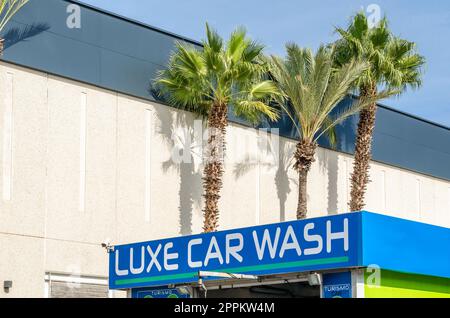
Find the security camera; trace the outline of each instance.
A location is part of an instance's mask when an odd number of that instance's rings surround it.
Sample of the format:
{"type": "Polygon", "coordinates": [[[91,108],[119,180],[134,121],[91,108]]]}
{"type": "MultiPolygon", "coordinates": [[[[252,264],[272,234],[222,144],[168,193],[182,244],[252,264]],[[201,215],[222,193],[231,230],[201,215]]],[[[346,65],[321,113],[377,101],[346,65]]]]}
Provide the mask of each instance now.
{"type": "Polygon", "coordinates": [[[107,239],[101,243],[101,246],[106,249],[107,252],[109,253],[113,251],[114,251],[114,247],[111,243],[109,239],[107,239]]]}
{"type": "Polygon", "coordinates": [[[110,241],[111,240],[107,239],[105,240],[101,243],[102,247],[106,248],[106,247],[110,245],[110,241]]]}

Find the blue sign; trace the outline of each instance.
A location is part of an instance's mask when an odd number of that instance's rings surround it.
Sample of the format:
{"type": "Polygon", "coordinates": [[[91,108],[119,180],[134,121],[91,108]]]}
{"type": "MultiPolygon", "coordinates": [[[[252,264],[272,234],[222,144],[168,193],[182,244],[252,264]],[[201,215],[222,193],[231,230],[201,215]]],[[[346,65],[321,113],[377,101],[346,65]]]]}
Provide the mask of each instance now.
{"type": "Polygon", "coordinates": [[[237,274],[264,275],[358,266],[361,225],[361,213],[350,213],[325,217],[315,218],[202,234],[118,246],[109,254],[109,285],[111,289],[124,289],[138,287],[160,286],[178,283],[188,283],[198,281],[198,271],[222,272],[237,274]]]}
{"type": "Polygon", "coordinates": [[[352,287],[351,274],[350,270],[345,272],[331,273],[327,273],[322,275],[322,286],[323,298],[352,298],[352,287]]]}
{"type": "Polygon", "coordinates": [[[376,264],[383,269],[407,273],[411,273],[441,277],[450,278],[450,229],[443,227],[373,213],[363,212],[361,222],[363,223],[361,239],[363,244],[362,266],[369,266],[372,264],[376,264]]]}
{"type": "Polygon", "coordinates": [[[132,298],[191,298],[188,290],[184,288],[138,288],[136,289],[132,289],[132,298]]]}

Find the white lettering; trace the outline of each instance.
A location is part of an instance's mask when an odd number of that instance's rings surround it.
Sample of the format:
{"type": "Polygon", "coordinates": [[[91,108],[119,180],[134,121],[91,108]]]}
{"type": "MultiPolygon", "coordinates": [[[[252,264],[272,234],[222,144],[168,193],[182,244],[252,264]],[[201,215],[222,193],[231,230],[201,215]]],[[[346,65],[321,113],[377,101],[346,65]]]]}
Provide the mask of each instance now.
{"type": "Polygon", "coordinates": [[[378,25],[381,20],[381,9],[379,5],[375,4],[369,4],[366,10],[367,14],[368,12],[367,19],[368,27],[371,29],[378,26],[378,25]]]}
{"type": "Polygon", "coordinates": [[[331,230],[331,221],[327,221],[326,223],[327,241],[327,253],[331,253],[332,248],[331,245],[331,241],[334,240],[339,239],[343,239],[344,241],[344,250],[348,252],[348,219],[344,217],[344,228],[343,232],[338,232],[332,233],[331,230]]]}
{"type": "Polygon", "coordinates": [[[306,242],[317,242],[317,247],[304,249],[304,255],[312,255],[319,254],[322,252],[323,246],[323,240],[321,236],[319,235],[311,235],[309,234],[309,230],[313,230],[315,226],[314,223],[309,223],[305,225],[304,230],[304,237],[306,242]]]}
{"type": "Polygon", "coordinates": [[[205,260],[204,265],[207,266],[210,260],[215,258],[218,259],[220,264],[222,265],[223,263],[223,258],[218,245],[216,238],[213,236],[210,242],[205,260]],[[214,248],[214,253],[213,251],[214,248]]]}
{"type": "Polygon", "coordinates": [[[129,271],[126,269],[122,269],[124,270],[119,269],[119,250],[116,250],[115,253],[115,271],[116,275],[121,276],[125,276],[129,274],[129,271]]]}
{"type": "Polygon", "coordinates": [[[179,255],[178,253],[169,253],[168,250],[173,247],[173,243],[171,241],[164,246],[164,266],[165,270],[177,270],[178,268],[178,264],[168,264],[168,261],[174,259],[178,259],[179,255]]]}
{"type": "Polygon", "coordinates": [[[379,288],[381,283],[381,271],[379,266],[375,264],[371,264],[366,268],[366,272],[369,273],[367,276],[365,284],[370,288],[379,288]]]}
{"type": "Polygon", "coordinates": [[[243,248],[243,237],[241,233],[234,233],[226,236],[226,263],[229,264],[230,262],[230,256],[232,256],[241,263],[243,260],[242,256],[238,254],[243,248]],[[229,242],[233,240],[239,240],[239,244],[234,246],[231,246],[229,242]]]}
{"type": "Polygon", "coordinates": [[[159,244],[155,252],[154,253],[150,246],[147,246],[147,250],[151,258],[151,260],[147,268],[147,273],[149,273],[154,265],[157,267],[158,271],[161,271],[161,266],[158,260],[157,261],[157,257],[161,249],[161,244],[159,244]]]}
{"type": "Polygon", "coordinates": [[[255,246],[257,250],[257,253],[259,260],[262,260],[264,256],[265,252],[266,245],[268,245],[270,256],[273,260],[275,257],[276,249],[277,247],[280,234],[280,230],[281,231],[279,227],[277,227],[275,235],[275,239],[273,245],[272,243],[269,230],[267,229],[264,230],[263,238],[261,244],[259,244],[259,241],[258,236],[256,231],[253,231],[253,235],[255,246]]]}
{"type": "Polygon", "coordinates": [[[143,245],[141,248],[141,264],[139,268],[135,268],[134,265],[134,248],[130,248],[130,270],[132,274],[139,274],[143,272],[144,268],[145,249],[143,245]]]}
{"type": "Polygon", "coordinates": [[[80,6],[79,6],[75,4],[70,4],[69,6],[68,4],[66,11],[69,15],[67,18],[66,23],[67,27],[71,29],[80,29],[81,27],[81,11],[80,6]]]}
{"type": "Polygon", "coordinates": [[[301,254],[301,250],[297,239],[293,229],[291,225],[289,225],[286,232],[280,251],[279,255],[281,259],[283,257],[286,250],[295,249],[299,257],[301,254]],[[289,242],[290,238],[291,240],[290,244],[289,242]]]}
{"type": "Polygon", "coordinates": [[[188,263],[189,267],[194,268],[198,268],[202,266],[202,262],[200,261],[192,261],[192,246],[194,245],[198,245],[202,244],[202,238],[197,238],[199,239],[194,239],[189,241],[188,246],[188,263]]]}

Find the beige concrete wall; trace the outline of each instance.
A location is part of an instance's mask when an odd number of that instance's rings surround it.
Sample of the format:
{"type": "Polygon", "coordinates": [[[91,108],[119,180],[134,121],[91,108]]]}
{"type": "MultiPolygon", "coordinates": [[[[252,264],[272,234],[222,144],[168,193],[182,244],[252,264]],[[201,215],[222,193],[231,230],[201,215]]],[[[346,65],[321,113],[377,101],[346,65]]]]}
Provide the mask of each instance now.
{"type": "MultiPolygon", "coordinates": [[[[0,88],[0,281],[13,280],[13,287],[9,293],[0,290],[0,297],[44,297],[44,276],[46,272],[71,274],[95,277],[107,277],[107,254],[99,245],[107,239],[115,244],[197,233],[201,231],[202,223],[201,170],[195,150],[193,163],[177,163],[170,159],[174,144],[181,145],[194,133],[194,115],[168,107],[1,62],[0,74],[0,88]],[[174,141],[171,137],[174,132],[179,136],[174,141]],[[7,142],[11,134],[12,148],[7,142]]],[[[227,158],[221,202],[220,229],[248,226],[294,219],[297,200],[297,178],[290,161],[295,142],[285,138],[279,139],[280,165],[273,166],[274,153],[261,148],[257,141],[272,137],[235,124],[230,124],[227,137],[227,158]]],[[[373,162],[367,201],[367,210],[450,227],[450,182],[373,162]]],[[[311,217],[347,211],[352,157],[319,147],[309,178],[308,203],[311,217]]]]}

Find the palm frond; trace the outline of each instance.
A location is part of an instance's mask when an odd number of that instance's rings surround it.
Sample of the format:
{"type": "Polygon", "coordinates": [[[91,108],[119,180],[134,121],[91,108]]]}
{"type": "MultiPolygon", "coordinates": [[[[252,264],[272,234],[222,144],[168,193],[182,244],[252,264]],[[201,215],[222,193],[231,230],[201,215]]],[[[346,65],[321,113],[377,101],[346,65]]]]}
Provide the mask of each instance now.
{"type": "MultiPolygon", "coordinates": [[[[330,131],[341,117],[335,118],[331,115],[341,100],[343,100],[352,89],[356,80],[366,71],[369,66],[367,62],[358,61],[354,59],[340,67],[332,67],[336,52],[333,46],[321,46],[314,55],[310,50],[303,49],[295,45],[290,45],[285,61],[277,57],[272,57],[271,72],[283,98],[276,99],[280,106],[292,120],[298,132],[301,139],[310,142],[315,142],[323,134],[327,134],[332,144],[336,136],[330,131]]],[[[349,116],[352,114],[348,111],[341,116],[349,116]]],[[[354,112],[360,110],[355,108],[354,112]]]]}
{"type": "Polygon", "coordinates": [[[272,81],[267,78],[269,66],[262,53],[264,46],[247,38],[245,30],[240,28],[233,32],[225,45],[221,37],[207,23],[206,28],[206,38],[203,42],[204,46],[201,50],[183,42],[177,42],[173,53],[170,59],[166,70],[160,71],[155,81],[155,86],[159,89],[159,93],[171,104],[206,115],[212,110],[214,104],[221,103],[228,105],[239,115],[254,122],[260,121],[264,115],[271,120],[277,119],[277,110],[268,105],[275,96],[279,96],[277,88],[272,81]]]}
{"type": "Polygon", "coordinates": [[[238,100],[234,106],[234,111],[237,116],[243,117],[250,121],[251,123],[256,124],[260,122],[262,116],[267,116],[271,121],[275,121],[278,119],[279,115],[278,111],[273,107],[261,101],[243,100],[238,100]]]}
{"type": "Polygon", "coordinates": [[[228,41],[227,46],[227,55],[230,60],[235,63],[236,63],[241,59],[244,52],[247,47],[246,38],[246,31],[244,27],[240,27],[233,31],[228,41]]]}
{"type": "Polygon", "coordinates": [[[326,118],[323,123],[324,130],[324,134],[325,134],[328,140],[330,146],[334,149],[336,148],[337,142],[337,135],[335,127],[337,125],[333,125],[333,120],[330,116],[326,118]]]}
{"type": "Polygon", "coordinates": [[[194,78],[205,75],[206,71],[204,58],[202,53],[190,46],[183,43],[177,42],[176,44],[177,54],[174,55],[171,62],[173,68],[185,77],[189,77],[194,78]]]}
{"type": "Polygon", "coordinates": [[[252,42],[248,42],[242,54],[242,60],[245,62],[250,62],[254,63],[256,58],[260,57],[261,54],[265,46],[256,41],[250,41],[252,42]]]}
{"type": "Polygon", "coordinates": [[[257,83],[252,86],[249,92],[250,97],[253,99],[262,99],[275,95],[279,93],[278,89],[274,82],[269,80],[265,80],[267,81],[262,81],[257,83]]]}
{"type": "Polygon", "coordinates": [[[353,35],[353,37],[360,39],[364,38],[369,32],[369,27],[367,19],[365,14],[363,11],[359,11],[354,17],[348,29],[348,32],[353,35]]]}
{"type": "Polygon", "coordinates": [[[352,18],[351,22],[346,29],[340,28],[335,28],[341,37],[335,44],[337,52],[334,64],[337,66],[341,66],[353,59],[366,61],[370,63],[370,67],[367,71],[363,73],[357,84],[358,87],[384,86],[404,90],[408,87],[416,88],[421,85],[421,69],[426,60],[416,52],[414,43],[392,35],[388,27],[388,22],[386,16],[373,28],[368,27],[367,19],[364,12],[360,12],[352,18]]]}
{"type": "Polygon", "coordinates": [[[208,46],[213,52],[217,53],[221,51],[223,47],[223,41],[222,39],[216,31],[216,30],[210,28],[209,24],[207,22],[206,24],[206,25],[207,42],[204,42],[204,46],[208,46]]]}
{"type": "Polygon", "coordinates": [[[0,5],[0,32],[4,29],[6,25],[10,20],[28,1],[29,0],[1,0],[0,5]]]}

